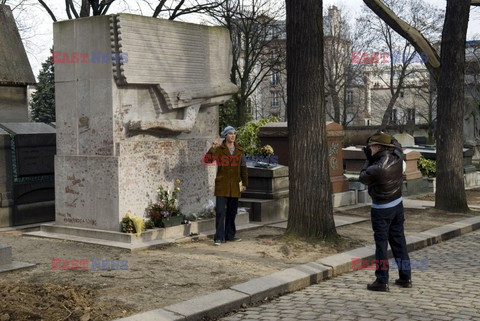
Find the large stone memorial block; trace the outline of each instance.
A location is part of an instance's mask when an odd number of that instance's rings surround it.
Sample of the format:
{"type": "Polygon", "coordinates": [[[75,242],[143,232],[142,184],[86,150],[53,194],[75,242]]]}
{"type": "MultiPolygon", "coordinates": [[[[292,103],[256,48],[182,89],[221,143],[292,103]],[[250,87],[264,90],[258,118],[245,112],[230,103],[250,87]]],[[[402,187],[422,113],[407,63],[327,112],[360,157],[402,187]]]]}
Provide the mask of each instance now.
{"type": "Polygon", "coordinates": [[[127,14],[121,14],[60,22],[54,24],[54,58],[58,58],[55,64],[57,149],[56,162],[56,224],[118,231],[121,217],[129,211],[142,216],[149,201],[155,200],[156,190],[160,185],[173,189],[175,179],[182,180],[179,202],[184,214],[197,210],[213,195],[215,168],[201,166],[202,154],[208,150],[209,144],[218,133],[218,105],[227,101],[238,88],[230,82],[231,46],[228,31],[222,28],[204,26],[127,14]],[[71,58],[73,53],[86,57],[77,63],[64,63],[64,58],[71,58]]]}
{"type": "Polygon", "coordinates": [[[55,138],[55,129],[47,124],[39,123],[0,123],[0,198],[1,202],[0,211],[0,226],[20,225],[54,220],[54,160],[56,139],[55,138]]]}

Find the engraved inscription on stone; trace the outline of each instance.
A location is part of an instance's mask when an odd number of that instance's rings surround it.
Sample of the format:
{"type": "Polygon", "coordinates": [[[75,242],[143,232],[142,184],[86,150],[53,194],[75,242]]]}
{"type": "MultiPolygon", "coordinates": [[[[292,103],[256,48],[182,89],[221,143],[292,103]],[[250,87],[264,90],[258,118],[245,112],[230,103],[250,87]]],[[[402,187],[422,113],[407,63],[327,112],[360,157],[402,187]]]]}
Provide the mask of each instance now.
{"type": "Polygon", "coordinates": [[[40,146],[38,147],[19,147],[17,150],[17,156],[18,176],[46,175],[50,174],[54,175],[54,157],[56,149],[55,146],[40,146]]]}

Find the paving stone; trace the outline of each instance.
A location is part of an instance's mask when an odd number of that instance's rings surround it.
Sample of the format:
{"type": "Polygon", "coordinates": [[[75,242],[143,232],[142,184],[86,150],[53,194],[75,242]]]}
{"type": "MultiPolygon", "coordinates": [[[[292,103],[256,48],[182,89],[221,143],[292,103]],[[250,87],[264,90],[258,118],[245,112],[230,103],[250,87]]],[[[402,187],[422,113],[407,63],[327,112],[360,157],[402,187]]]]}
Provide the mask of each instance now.
{"type": "Polygon", "coordinates": [[[471,320],[480,321],[480,295],[478,291],[480,287],[480,266],[477,257],[480,240],[480,230],[410,253],[411,260],[428,260],[428,270],[412,270],[413,289],[405,289],[394,285],[398,272],[390,271],[390,293],[377,293],[366,290],[366,284],[374,280],[374,271],[353,271],[308,287],[300,291],[288,294],[268,303],[245,311],[221,320],[226,321],[271,320],[275,311],[277,320],[287,321],[300,320],[385,320],[412,320],[416,321],[437,320],[471,320]],[[255,318],[247,314],[249,310],[257,313],[255,318]]]}

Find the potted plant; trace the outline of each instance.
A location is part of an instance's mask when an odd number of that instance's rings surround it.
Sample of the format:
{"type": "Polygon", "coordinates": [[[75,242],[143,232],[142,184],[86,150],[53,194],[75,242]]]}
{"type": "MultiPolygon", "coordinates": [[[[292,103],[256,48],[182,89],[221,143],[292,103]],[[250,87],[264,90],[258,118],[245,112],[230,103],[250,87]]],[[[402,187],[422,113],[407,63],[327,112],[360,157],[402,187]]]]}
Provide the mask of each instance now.
{"type": "Polygon", "coordinates": [[[177,179],[175,182],[175,186],[173,192],[161,186],[157,189],[157,201],[149,205],[146,210],[148,217],[154,222],[155,226],[163,228],[173,226],[180,225],[184,219],[184,218],[178,206],[177,196],[181,189],[178,185],[180,185],[181,181],[177,179]]]}

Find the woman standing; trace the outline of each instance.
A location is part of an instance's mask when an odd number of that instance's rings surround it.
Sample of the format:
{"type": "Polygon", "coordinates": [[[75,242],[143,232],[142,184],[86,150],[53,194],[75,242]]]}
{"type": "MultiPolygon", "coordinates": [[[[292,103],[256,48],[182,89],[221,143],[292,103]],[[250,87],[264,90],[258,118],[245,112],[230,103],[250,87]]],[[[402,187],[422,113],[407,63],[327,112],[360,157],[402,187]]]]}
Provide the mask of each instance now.
{"type": "Polygon", "coordinates": [[[227,126],[221,133],[221,137],[225,139],[220,145],[218,137],[212,144],[212,146],[204,157],[204,163],[210,163],[215,162],[217,165],[217,173],[215,181],[216,211],[216,232],[214,238],[214,245],[219,245],[227,241],[241,241],[241,239],[235,237],[236,231],[235,222],[238,206],[238,200],[240,193],[244,191],[248,184],[248,177],[246,164],[241,162],[244,158],[244,150],[235,142],[236,138],[236,130],[231,126],[227,126]],[[240,187],[240,181],[242,186],[240,187]]]}

